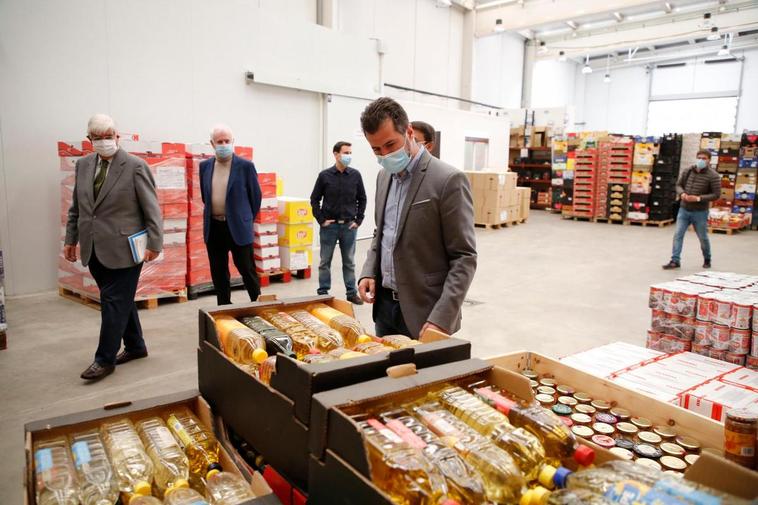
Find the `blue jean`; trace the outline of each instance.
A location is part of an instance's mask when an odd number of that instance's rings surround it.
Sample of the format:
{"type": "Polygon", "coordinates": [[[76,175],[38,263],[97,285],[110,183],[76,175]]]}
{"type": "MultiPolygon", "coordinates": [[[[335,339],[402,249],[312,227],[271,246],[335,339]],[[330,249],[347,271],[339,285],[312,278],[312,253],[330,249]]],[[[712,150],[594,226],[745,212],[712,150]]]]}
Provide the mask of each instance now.
{"type": "Polygon", "coordinates": [[[676,263],[680,263],[684,236],[689,226],[693,225],[701,245],[704,260],[711,261],[711,255],[710,244],[708,236],[707,223],[709,210],[695,211],[689,211],[682,206],[679,210],[676,223],[676,229],[673,242],[673,247],[671,260],[676,263]]]}
{"type": "Polygon", "coordinates": [[[350,297],[357,294],[354,257],[357,229],[350,229],[350,223],[339,224],[335,223],[328,226],[320,228],[320,254],[318,294],[328,294],[331,287],[331,263],[336,245],[339,243],[342,259],[342,270],[347,296],[350,297]]]}

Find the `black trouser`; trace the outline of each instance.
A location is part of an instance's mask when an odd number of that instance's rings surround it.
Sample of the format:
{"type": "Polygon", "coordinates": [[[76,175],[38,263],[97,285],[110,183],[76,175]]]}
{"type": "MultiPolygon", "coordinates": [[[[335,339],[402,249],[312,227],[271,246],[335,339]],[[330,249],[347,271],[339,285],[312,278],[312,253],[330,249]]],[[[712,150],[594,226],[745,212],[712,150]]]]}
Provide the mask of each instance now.
{"type": "Polygon", "coordinates": [[[252,244],[240,246],[234,243],[226,221],[211,219],[209,238],[206,246],[209,259],[211,275],[217,297],[217,304],[222,305],[231,304],[231,297],[230,274],[228,266],[228,256],[231,251],[234,264],[242,277],[244,285],[252,301],[256,301],[260,293],[260,284],[255,269],[252,244]]]}
{"type": "Polygon", "coordinates": [[[373,309],[373,313],[375,325],[376,335],[380,337],[399,334],[414,338],[418,336],[413,336],[408,329],[404,320],[399,301],[394,300],[392,291],[381,286],[378,278],[375,292],[376,298],[373,309]]]}
{"type": "Polygon", "coordinates": [[[134,300],[143,263],[132,267],[117,269],[109,269],[100,263],[93,249],[89,264],[89,269],[97,284],[100,292],[101,316],[101,325],[99,343],[95,356],[95,361],[102,365],[114,365],[122,340],[126,351],[139,354],[146,351],[137,309],[134,300]]]}

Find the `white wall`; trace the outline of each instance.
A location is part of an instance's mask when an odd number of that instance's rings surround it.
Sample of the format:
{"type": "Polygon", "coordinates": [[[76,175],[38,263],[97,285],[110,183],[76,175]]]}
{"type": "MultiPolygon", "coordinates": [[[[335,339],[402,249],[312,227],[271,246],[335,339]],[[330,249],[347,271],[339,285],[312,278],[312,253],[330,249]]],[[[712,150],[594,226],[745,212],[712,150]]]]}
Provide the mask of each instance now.
{"type": "MultiPolygon", "coordinates": [[[[254,146],[258,170],[280,172],[288,194],[307,196],[324,159],[324,151],[336,141],[325,134],[323,100],[320,94],[245,82],[244,75],[256,53],[251,32],[260,12],[290,20],[294,40],[303,24],[317,22],[316,0],[131,0],[82,0],[75,2],[53,2],[45,0],[3,0],[0,4],[0,158],[0,241],[6,263],[6,287],[9,294],[29,293],[53,288],[56,283],[61,211],[56,140],[82,140],[88,117],[97,111],[111,114],[124,132],[139,133],[144,139],[186,142],[205,142],[210,125],[223,120],[234,128],[238,144],[254,146]]],[[[433,0],[392,0],[392,6],[381,0],[351,0],[337,3],[344,30],[365,38],[378,35],[387,41],[386,81],[451,95],[459,95],[463,14],[455,9],[437,9],[433,0]]],[[[351,61],[334,61],[335,65],[351,66],[351,61]]]]}
{"type": "Polygon", "coordinates": [[[476,38],[474,45],[474,65],[472,90],[473,100],[505,108],[521,108],[524,55],[524,39],[518,35],[506,33],[476,38]]]}
{"type": "Polygon", "coordinates": [[[532,83],[531,108],[565,107],[574,104],[574,100],[576,84],[576,75],[578,71],[578,65],[571,61],[562,62],[555,60],[540,60],[535,63],[532,83]]]}
{"type": "Polygon", "coordinates": [[[619,69],[611,72],[612,80],[609,84],[604,82],[604,72],[597,71],[585,76],[584,94],[583,129],[592,131],[603,130],[620,133],[644,135],[646,127],[646,118],[648,94],[648,77],[644,67],[633,67],[624,69],[619,69]]]}
{"type": "Polygon", "coordinates": [[[758,49],[743,52],[745,59],[743,63],[742,86],[742,92],[739,104],[736,132],[741,132],[746,129],[753,130],[758,130],[758,93],[755,92],[758,90],[758,49]]]}

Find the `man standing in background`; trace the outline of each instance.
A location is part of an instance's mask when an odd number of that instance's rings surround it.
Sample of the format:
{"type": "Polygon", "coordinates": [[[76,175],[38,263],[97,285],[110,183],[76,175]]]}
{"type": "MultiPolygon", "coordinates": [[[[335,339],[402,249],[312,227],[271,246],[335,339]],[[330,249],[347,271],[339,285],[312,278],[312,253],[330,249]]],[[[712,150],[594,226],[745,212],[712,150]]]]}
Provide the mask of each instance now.
{"type": "Polygon", "coordinates": [[[261,207],[261,191],[254,164],[234,154],[234,137],[230,127],[223,125],[216,125],[211,132],[211,142],[216,156],[202,162],[199,167],[200,175],[201,195],[204,206],[204,238],[208,254],[212,279],[219,305],[231,304],[231,289],[228,263],[230,251],[234,263],[241,276],[251,301],[256,301],[260,293],[260,284],[255,269],[253,257],[253,222],[261,207]]]}
{"type": "Polygon", "coordinates": [[[413,121],[411,124],[413,131],[414,138],[418,144],[422,146],[431,154],[434,152],[436,146],[435,143],[435,130],[430,124],[422,121],[413,121]]]}
{"type": "Polygon", "coordinates": [[[97,114],[88,121],[87,136],[96,152],[77,160],[72,204],[68,212],[64,250],[64,257],[71,262],[77,262],[76,244],[80,243],[82,264],[88,267],[100,290],[101,320],[99,343],[93,363],[80,375],[84,380],[98,380],[112,373],[116,365],[148,356],[136,305],[134,301],[143,261],[149,262],[157,258],[163,246],[163,222],[153,177],[145,161],[127,153],[118,146],[119,136],[113,119],[103,114],[97,114]],[[130,242],[130,236],[146,231],[146,248],[143,259],[134,256],[130,242]],[[118,354],[122,339],[125,350],[118,354]]]}
{"type": "Polygon", "coordinates": [[[318,294],[327,295],[331,287],[331,264],[335,247],[339,243],[342,259],[342,268],[347,300],[358,305],[364,304],[357,293],[354,261],[357,230],[364,218],[367,199],[360,172],[349,166],[352,160],[352,146],[349,142],[340,141],[333,146],[334,166],[320,172],[310,198],[313,214],[320,226],[320,253],[318,294]]]}
{"type": "Polygon", "coordinates": [[[672,256],[670,262],[662,267],[666,270],[680,268],[681,262],[681,254],[684,236],[690,224],[692,224],[699,239],[704,259],[703,268],[711,268],[711,252],[707,226],[710,202],[719,199],[721,191],[721,176],[710,165],[711,153],[706,150],[702,150],[697,153],[696,163],[681,173],[677,182],[676,188],[681,204],[677,217],[673,246],[672,256]]]}

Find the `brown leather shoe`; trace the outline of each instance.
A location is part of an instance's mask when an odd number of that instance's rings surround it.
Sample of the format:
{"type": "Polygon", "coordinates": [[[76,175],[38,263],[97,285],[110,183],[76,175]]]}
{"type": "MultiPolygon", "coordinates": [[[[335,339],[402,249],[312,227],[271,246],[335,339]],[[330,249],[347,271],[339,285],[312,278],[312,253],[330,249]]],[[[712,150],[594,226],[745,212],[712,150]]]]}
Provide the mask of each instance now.
{"type": "Polygon", "coordinates": [[[144,358],[148,356],[148,352],[146,350],[140,353],[134,353],[124,350],[117,355],[116,360],[116,365],[120,365],[133,360],[144,358]]]}
{"type": "Polygon", "coordinates": [[[95,361],[79,376],[83,379],[92,381],[101,379],[110,374],[114,372],[116,366],[112,365],[101,365],[95,361]]]}

